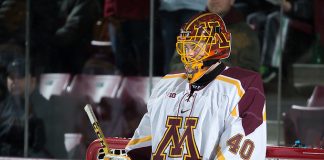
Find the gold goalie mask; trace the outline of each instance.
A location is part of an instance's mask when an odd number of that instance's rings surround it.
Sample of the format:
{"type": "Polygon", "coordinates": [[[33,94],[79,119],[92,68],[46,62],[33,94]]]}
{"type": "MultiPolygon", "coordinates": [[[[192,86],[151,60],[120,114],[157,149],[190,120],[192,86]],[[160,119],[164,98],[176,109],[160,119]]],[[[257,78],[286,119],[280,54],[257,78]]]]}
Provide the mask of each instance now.
{"type": "Polygon", "coordinates": [[[225,24],[220,16],[216,14],[210,13],[200,13],[192,18],[185,24],[181,27],[180,34],[177,38],[176,49],[180,56],[186,70],[187,77],[190,84],[194,83],[202,77],[210,68],[215,61],[215,64],[218,60],[228,58],[230,54],[231,46],[231,34],[227,30],[225,24]]]}

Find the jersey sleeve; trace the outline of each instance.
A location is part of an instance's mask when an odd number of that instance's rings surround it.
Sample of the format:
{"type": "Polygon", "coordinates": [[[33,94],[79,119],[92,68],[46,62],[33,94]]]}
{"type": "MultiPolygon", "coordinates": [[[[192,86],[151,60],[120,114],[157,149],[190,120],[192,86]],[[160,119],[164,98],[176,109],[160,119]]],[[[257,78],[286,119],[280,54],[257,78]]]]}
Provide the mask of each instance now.
{"type": "Polygon", "coordinates": [[[136,160],[137,159],[141,159],[145,160],[146,159],[150,159],[151,151],[151,139],[152,141],[150,122],[150,117],[148,113],[146,113],[143,117],[138,127],[135,131],[133,136],[126,147],[126,151],[128,156],[132,159],[136,160]]]}
{"type": "Polygon", "coordinates": [[[243,87],[245,91],[244,93],[225,120],[225,128],[220,138],[216,153],[217,154],[216,159],[229,159],[233,160],[240,159],[265,159],[266,149],[266,122],[265,101],[265,97],[262,84],[262,80],[259,76],[255,76],[248,87],[243,87]]]}

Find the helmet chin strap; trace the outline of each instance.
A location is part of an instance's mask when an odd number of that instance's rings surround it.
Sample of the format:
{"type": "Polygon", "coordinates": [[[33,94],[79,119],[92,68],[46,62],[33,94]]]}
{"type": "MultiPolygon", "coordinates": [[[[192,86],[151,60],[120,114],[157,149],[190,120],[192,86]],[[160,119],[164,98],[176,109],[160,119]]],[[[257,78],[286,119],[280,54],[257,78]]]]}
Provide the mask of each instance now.
{"type": "Polygon", "coordinates": [[[218,61],[219,63],[219,59],[213,59],[209,60],[203,61],[203,67],[209,67],[217,63],[218,61]]]}
{"type": "MultiPolygon", "coordinates": [[[[226,66],[218,60],[216,60],[215,63],[211,64],[209,67],[209,68],[205,74],[199,79],[195,82],[191,84],[190,85],[190,92],[188,97],[190,98],[193,95],[194,91],[200,90],[201,89],[208,85],[211,82],[226,68],[226,66]]],[[[207,65],[206,67],[208,67],[207,65]]]]}
{"type": "Polygon", "coordinates": [[[195,72],[197,73],[187,73],[189,76],[189,74],[192,75],[188,77],[189,83],[193,84],[197,82],[195,81],[200,81],[198,80],[204,77],[204,76],[213,70],[220,64],[221,64],[219,60],[217,59],[210,59],[212,60],[208,60],[201,62],[201,67],[199,67],[198,71],[195,72]]]}
{"type": "Polygon", "coordinates": [[[226,68],[226,66],[218,60],[211,60],[209,60],[214,62],[212,63],[210,63],[209,66],[205,66],[204,64],[205,67],[209,67],[209,69],[207,71],[200,79],[193,83],[193,85],[201,86],[205,86],[206,85],[210,82],[226,68]]]}

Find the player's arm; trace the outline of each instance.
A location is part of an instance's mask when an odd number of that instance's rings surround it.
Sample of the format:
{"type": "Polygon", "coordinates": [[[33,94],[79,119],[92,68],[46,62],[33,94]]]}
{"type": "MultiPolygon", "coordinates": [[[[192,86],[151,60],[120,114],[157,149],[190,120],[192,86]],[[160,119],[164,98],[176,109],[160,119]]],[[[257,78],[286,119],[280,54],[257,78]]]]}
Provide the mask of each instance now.
{"type": "Polygon", "coordinates": [[[150,120],[149,115],[147,112],[143,117],[141,121],[132,138],[126,147],[126,151],[128,156],[132,159],[135,160],[139,159],[143,160],[150,159],[151,153],[151,139],[152,141],[151,133],[150,120]]]}
{"type": "Polygon", "coordinates": [[[266,121],[265,102],[265,98],[263,90],[262,82],[258,75],[257,78],[252,81],[251,85],[245,89],[245,92],[237,104],[231,111],[225,121],[225,129],[221,136],[219,144],[217,147],[217,154],[216,159],[229,159],[233,160],[238,159],[259,159],[257,160],[265,159],[266,147],[266,121]]]}

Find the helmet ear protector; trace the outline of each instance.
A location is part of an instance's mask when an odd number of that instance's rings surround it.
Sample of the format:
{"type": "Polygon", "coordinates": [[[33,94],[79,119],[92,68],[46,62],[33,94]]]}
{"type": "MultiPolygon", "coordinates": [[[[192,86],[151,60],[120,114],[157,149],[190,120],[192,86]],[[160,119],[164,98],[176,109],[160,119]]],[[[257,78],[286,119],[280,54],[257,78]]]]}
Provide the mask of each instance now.
{"type": "Polygon", "coordinates": [[[227,30],[224,22],[220,16],[216,14],[212,13],[200,13],[192,18],[185,24],[181,27],[180,34],[177,38],[176,49],[181,58],[186,70],[189,83],[193,83],[200,79],[208,70],[210,67],[221,59],[229,58],[231,47],[231,34],[227,30]]]}

